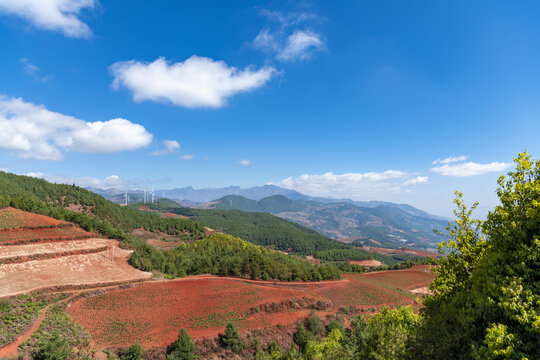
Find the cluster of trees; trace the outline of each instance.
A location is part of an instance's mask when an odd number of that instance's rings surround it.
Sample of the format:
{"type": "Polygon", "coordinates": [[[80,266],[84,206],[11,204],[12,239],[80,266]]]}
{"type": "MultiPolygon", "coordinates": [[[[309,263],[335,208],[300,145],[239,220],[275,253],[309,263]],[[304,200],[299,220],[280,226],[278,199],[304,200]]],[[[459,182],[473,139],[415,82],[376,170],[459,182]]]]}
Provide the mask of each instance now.
{"type": "MultiPolygon", "coordinates": [[[[376,253],[370,253],[360,249],[351,247],[346,249],[335,249],[316,251],[314,255],[316,258],[327,261],[345,261],[352,260],[357,261],[374,259],[380,261],[389,266],[397,265],[399,261],[390,256],[380,254],[376,253]]],[[[413,258],[412,256],[409,258],[413,258]]]]}
{"type": "Polygon", "coordinates": [[[180,276],[203,274],[212,274],[224,276],[238,276],[264,280],[271,279],[286,281],[302,280],[309,281],[336,279],[344,272],[362,272],[364,268],[346,263],[315,265],[294,256],[287,255],[252,244],[235,237],[218,233],[193,243],[183,244],[174,249],[160,252],[150,248],[146,251],[136,251],[130,259],[131,265],[146,271],[157,270],[172,276],[180,276]]]}

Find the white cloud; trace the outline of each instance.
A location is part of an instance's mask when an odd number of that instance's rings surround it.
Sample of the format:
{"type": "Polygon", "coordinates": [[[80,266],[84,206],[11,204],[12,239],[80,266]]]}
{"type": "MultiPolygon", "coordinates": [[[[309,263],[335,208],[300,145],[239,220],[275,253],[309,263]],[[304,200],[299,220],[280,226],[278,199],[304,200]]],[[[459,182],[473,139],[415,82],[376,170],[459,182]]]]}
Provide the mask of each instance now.
{"type": "Polygon", "coordinates": [[[467,163],[451,165],[446,164],[441,166],[431,168],[430,171],[440,174],[444,176],[463,177],[479,175],[494,172],[502,172],[511,167],[513,165],[510,163],[498,162],[494,162],[486,164],[482,164],[471,162],[467,162],[467,163]]]}
{"type": "Polygon", "coordinates": [[[297,30],[289,36],[288,36],[285,47],[279,50],[277,57],[277,59],[290,61],[297,60],[303,60],[309,58],[314,50],[320,50],[324,47],[323,43],[319,35],[310,31],[303,31],[297,30]]]}
{"type": "Polygon", "coordinates": [[[371,198],[377,193],[399,193],[403,191],[403,187],[419,184],[427,182],[428,178],[419,176],[412,178],[413,174],[405,172],[393,170],[389,170],[382,172],[353,173],[335,174],[331,172],[323,174],[304,174],[296,178],[290,177],[274,184],[284,188],[293,189],[306,194],[314,196],[349,197],[358,199],[371,198]]]}
{"type": "Polygon", "coordinates": [[[442,160],[440,158],[432,162],[433,165],[440,163],[443,164],[447,164],[455,162],[459,162],[467,160],[468,156],[462,155],[460,156],[451,156],[442,160]]]}
{"type": "Polygon", "coordinates": [[[194,155],[190,154],[184,154],[186,155],[182,155],[180,158],[180,159],[185,160],[192,160],[194,157],[194,155]]]}
{"type": "Polygon", "coordinates": [[[417,185],[418,184],[427,183],[428,181],[428,177],[424,176],[418,176],[412,179],[407,180],[402,184],[405,186],[417,185]]]}
{"type": "Polygon", "coordinates": [[[180,145],[177,141],[171,140],[164,140],[163,143],[163,148],[159,150],[152,152],[151,155],[156,156],[161,156],[170,154],[175,153],[179,148],[180,150],[180,145]]]}
{"type": "Polygon", "coordinates": [[[73,177],[67,176],[47,175],[40,172],[29,172],[23,175],[44,179],[50,182],[60,184],[74,184],[81,187],[94,187],[104,189],[124,189],[133,185],[125,182],[117,175],[112,175],[102,179],[91,177],[73,177]]]}
{"type": "Polygon", "coordinates": [[[88,122],[69,116],[47,110],[44,105],[37,105],[24,101],[20,98],[9,98],[0,94],[0,144],[0,148],[13,151],[19,158],[29,158],[41,160],[61,160],[63,156],[62,150],[72,150],[81,152],[102,153],[109,153],[127,150],[133,150],[147,146],[151,143],[152,135],[146,131],[144,127],[124,119],[113,119],[108,121],[88,122]]]}
{"type": "Polygon", "coordinates": [[[100,153],[110,153],[128,150],[134,150],[148,146],[151,142],[153,136],[141,125],[132,123],[125,119],[118,118],[103,122],[99,121],[91,123],[87,123],[72,132],[71,136],[72,142],[71,146],[73,150],[81,152],[100,153]]]}
{"type": "Polygon", "coordinates": [[[241,159],[243,160],[239,160],[238,163],[240,165],[246,167],[246,166],[250,166],[252,163],[251,161],[246,159],[241,159]]]}
{"type": "Polygon", "coordinates": [[[46,75],[44,76],[40,74],[40,68],[37,66],[31,63],[25,58],[21,58],[21,60],[20,60],[24,67],[24,72],[29,75],[35,80],[39,82],[46,82],[52,79],[53,77],[54,76],[46,75]]]}
{"type": "Polygon", "coordinates": [[[98,4],[97,0],[0,0],[0,13],[12,15],[16,15],[25,19],[38,28],[49,30],[62,32],[65,36],[77,38],[88,37],[92,35],[90,28],[77,17],[83,9],[92,9],[98,4]]]}
{"type": "Polygon", "coordinates": [[[228,98],[236,94],[253,90],[266,84],[277,71],[271,67],[264,67],[258,70],[248,67],[243,70],[228,66],[225,62],[194,55],[183,62],[171,63],[163,58],[159,58],[153,62],[147,63],[136,61],[117,62],[110,67],[114,79],[113,86],[116,90],[123,86],[133,92],[133,101],[142,101],[146,100],[171,102],[176,105],[189,108],[202,107],[218,108],[224,106],[228,98]]]}
{"type": "Polygon", "coordinates": [[[272,11],[264,10],[260,13],[279,26],[274,26],[266,27],[259,32],[253,42],[254,47],[268,53],[274,54],[277,59],[283,61],[292,61],[309,59],[315,51],[319,51],[324,49],[324,42],[321,37],[321,35],[310,29],[299,29],[300,24],[320,20],[320,17],[311,13],[296,12],[284,13],[277,11],[272,11]]]}

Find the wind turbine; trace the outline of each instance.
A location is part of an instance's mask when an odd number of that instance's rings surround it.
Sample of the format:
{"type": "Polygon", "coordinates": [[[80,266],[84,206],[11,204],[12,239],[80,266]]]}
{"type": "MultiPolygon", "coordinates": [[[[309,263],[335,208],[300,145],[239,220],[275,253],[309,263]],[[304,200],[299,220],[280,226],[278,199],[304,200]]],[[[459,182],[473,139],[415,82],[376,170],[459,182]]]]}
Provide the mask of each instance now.
{"type": "Polygon", "coordinates": [[[152,199],[152,203],[154,203],[154,188],[152,187],[151,193],[152,199]]]}
{"type": "Polygon", "coordinates": [[[125,199],[125,203],[126,207],[128,205],[128,201],[129,197],[127,192],[126,191],[124,195],[125,199]]]}
{"type": "Polygon", "coordinates": [[[146,204],[147,200],[147,191],[145,187],[144,190],[144,194],[143,203],[146,204]]]}

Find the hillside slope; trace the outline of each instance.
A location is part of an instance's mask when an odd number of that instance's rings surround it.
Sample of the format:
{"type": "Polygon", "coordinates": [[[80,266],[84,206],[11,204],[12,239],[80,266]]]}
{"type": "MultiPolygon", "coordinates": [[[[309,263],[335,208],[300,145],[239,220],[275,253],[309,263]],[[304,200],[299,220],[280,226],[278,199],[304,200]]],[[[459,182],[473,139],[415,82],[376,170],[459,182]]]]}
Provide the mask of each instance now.
{"type": "Polygon", "coordinates": [[[117,205],[90,191],[73,185],[57,184],[50,183],[44,180],[26,176],[16,175],[0,171],[0,207],[12,206],[19,209],[77,223],[85,230],[101,232],[101,234],[117,238],[121,237],[121,232],[129,233],[136,228],[143,228],[149,231],[164,232],[173,235],[187,234],[194,239],[200,238],[204,233],[204,227],[200,224],[188,219],[171,218],[163,218],[157,214],[142,212],[117,205]]]}
{"type": "MultiPolygon", "coordinates": [[[[147,208],[154,209],[164,212],[170,212],[185,216],[220,232],[242,238],[254,244],[266,246],[273,249],[306,256],[311,255],[319,259],[333,261],[377,259],[387,265],[393,265],[400,261],[412,259],[406,255],[392,256],[370,253],[360,249],[350,244],[343,243],[327,237],[313,230],[268,213],[256,212],[245,212],[237,210],[217,210],[185,208],[176,203],[169,207],[170,200],[160,201],[154,204],[146,204],[147,208]]],[[[133,208],[138,208],[140,204],[133,204],[133,208]]]]}
{"type": "Polygon", "coordinates": [[[197,205],[196,208],[217,209],[224,210],[233,209],[251,212],[264,212],[273,214],[310,228],[335,239],[358,238],[368,245],[399,247],[433,248],[440,239],[432,230],[443,230],[447,223],[443,220],[408,205],[403,205],[382,203],[369,206],[359,206],[349,202],[339,202],[329,203],[301,200],[293,200],[281,195],[270,196],[257,201],[236,195],[229,195],[209,203],[197,205]]]}

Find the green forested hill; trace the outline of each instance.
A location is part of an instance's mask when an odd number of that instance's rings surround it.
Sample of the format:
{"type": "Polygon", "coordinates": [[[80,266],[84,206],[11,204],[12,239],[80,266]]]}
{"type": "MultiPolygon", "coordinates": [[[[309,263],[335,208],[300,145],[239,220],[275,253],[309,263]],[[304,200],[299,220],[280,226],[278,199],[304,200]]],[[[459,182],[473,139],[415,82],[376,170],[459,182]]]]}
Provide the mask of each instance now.
{"type": "MultiPolygon", "coordinates": [[[[238,210],[217,210],[185,208],[175,203],[172,208],[161,202],[154,204],[147,204],[147,207],[165,212],[170,212],[186,216],[215,230],[244,239],[254,244],[266,246],[277,250],[304,255],[312,255],[319,259],[333,261],[376,259],[388,265],[394,265],[399,261],[411,259],[407,256],[392,257],[379,254],[369,253],[353,246],[353,245],[339,242],[328,238],[315,231],[268,213],[256,212],[246,212],[238,210]]],[[[132,206],[138,208],[140,204],[132,206]]]]}
{"type": "Polygon", "coordinates": [[[188,244],[181,245],[175,249],[164,252],[160,258],[153,259],[153,263],[148,262],[147,258],[137,253],[130,259],[131,263],[137,267],[145,269],[152,269],[161,268],[164,273],[176,276],[181,276],[203,274],[212,274],[224,276],[240,276],[265,280],[271,279],[292,281],[296,280],[313,281],[338,278],[342,272],[360,272],[364,270],[357,266],[351,265],[347,262],[317,266],[307,261],[270,250],[264,247],[251,244],[239,238],[223,234],[214,234],[207,238],[188,244]]]}
{"type": "Polygon", "coordinates": [[[156,214],[142,212],[117,205],[90,191],[74,185],[56,184],[50,183],[44,180],[31,177],[16,175],[0,171],[0,206],[12,206],[20,209],[74,222],[89,231],[97,231],[105,235],[116,237],[120,236],[118,231],[129,232],[136,228],[144,228],[150,231],[160,231],[175,235],[182,233],[189,233],[196,239],[204,233],[204,227],[200,224],[190,220],[171,218],[163,218],[156,214]]]}

